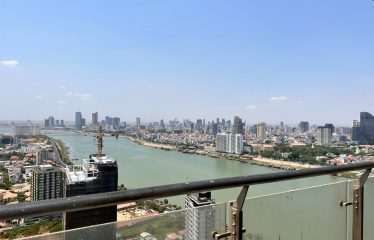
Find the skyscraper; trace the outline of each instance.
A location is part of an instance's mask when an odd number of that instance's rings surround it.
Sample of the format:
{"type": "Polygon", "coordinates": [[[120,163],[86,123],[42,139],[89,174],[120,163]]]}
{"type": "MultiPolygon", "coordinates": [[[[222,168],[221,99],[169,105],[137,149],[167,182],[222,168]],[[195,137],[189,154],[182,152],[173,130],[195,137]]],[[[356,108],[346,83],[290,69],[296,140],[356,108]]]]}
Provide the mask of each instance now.
{"type": "Polygon", "coordinates": [[[201,131],[203,128],[203,123],[202,119],[197,119],[196,123],[195,128],[197,131],[201,131]]]}
{"type": "Polygon", "coordinates": [[[218,131],[218,124],[213,122],[212,127],[212,133],[214,136],[217,135],[218,131]]]}
{"type": "Polygon", "coordinates": [[[31,201],[37,201],[50,199],[61,198],[63,197],[64,176],[62,170],[58,168],[51,165],[40,165],[32,171],[31,176],[31,184],[30,193],[31,201]]]}
{"type": "Polygon", "coordinates": [[[305,121],[301,121],[299,125],[300,132],[303,133],[308,132],[309,130],[309,122],[305,121]]]}
{"type": "Polygon", "coordinates": [[[356,120],[353,121],[352,132],[352,140],[355,141],[360,141],[360,136],[361,138],[360,131],[360,122],[356,120]]]}
{"type": "Polygon", "coordinates": [[[109,126],[112,125],[113,125],[113,120],[110,116],[106,116],[105,119],[105,125],[109,126]]]}
{"type": "Polygon", "coordinates": [[[140,129],[141,123],[141,121],[139,117],[137,117],[136,120],[136,128],[139,129],[140,129]]]}
{"type": "Polygon", "coordinates": [[[231,120],[228,120],[226,123],[226,128],[229,132],[231,129],[231,120]]]}
{"type": "Polygon", "coordinates": [[[332,143],[332,132],[330,127],[325,127],[321,126],[317,128],[317,144],[319,145],[326,146],[330,146],[332,143]]]}
{"type": "Polygon", "coordinates": [[[256,134],[258,139],[264,140],[266,137],[266,123],[262,122],[258,124],[257,125],[257,132],[256,134]]]}
{"type": "Polygon", "coordinates": [[[99,122],[98,121],[98,112],[94,112],[96,113],[92,113],[92,124],[97,126],[99,122]]]}
{"type": "Polygon", "coordinates": [[[367,112],[361,112],[360,115],[360,139],[359,143],[363,145],[374,145],[374,116],[371,114],[367,112]]]}
{"type": "Polygon", "coordinates": [[[49,126],[54,126],[55,124],[54,118],[55,117],[51,116],[48,118],[49,126]]]}
{"type": "Polygon", "coordinates": [[[244,127],[245,123],[243,123],[241,118],[237,116],[235,116],[234,119],[233,132],[237,134],[242,134],[242,135],[246,134],[244,132],[244,127]]]}
{"type": "Polygon", "coordinates": [[[199,193],[188,194],[185,200],[186,214],[185,222],[186,234],[186,240],[212,240],[212,233],[217,230],[220,224],[220,215],[219,211],[214,204],[215,202],[211,196],[211,192],[203,192],[199,193]]]}
{"type": "Polygon", "coordinates": [[[81,129],[82,127],[82,116],[81,112],[76,112],[75,115],[75,126],[77,129],[81,129]]]}
{"type": "Polygon", "coordinates": [[[120,118],[118,117],[113,117],[113,126],[115,130],[118,130],[120,126],[120,118]]]}

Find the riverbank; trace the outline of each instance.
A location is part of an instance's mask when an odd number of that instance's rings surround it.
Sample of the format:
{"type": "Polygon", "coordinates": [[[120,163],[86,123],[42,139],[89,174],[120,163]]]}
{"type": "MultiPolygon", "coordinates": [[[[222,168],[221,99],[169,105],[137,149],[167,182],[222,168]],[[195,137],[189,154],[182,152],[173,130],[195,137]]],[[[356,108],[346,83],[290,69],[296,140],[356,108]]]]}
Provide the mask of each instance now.
{"type": "Polygon", "coordinates": [[[249,161],[253,164],[259,165],[261,166],[274,167],[290,170],[305,169],[314,168],[318,168],[323,166],[319,165],[316,165],[306,164],[295,162],[286,161],[270,159],[266,158],[256,157],[249,161]]]}
{"type": "Polygon", "coordinates": [[[149,142],[140,140],[133,137],[125,136],[124,137],[137,144],[164,150],[175,151],[190,154],[194,154],[206,156],[223,159],[228,160],[239,161],[243,163],[247,163],[262,166],[281,169],[289,170],[293,170],[309,168],[317,168],[322,166],[316,165],[304,164],[296,162],[283,161],[265,158],[254,158],[252,159],[244,157],[234,156],[229,156],[225,154],[215,153],[210,153],[206,151],[190,151],[188,150],[184,151],[180,151],[176,146],[149,142]]]}
{"type": "Polygon", "coordinates": [[[179,149],[176,146],[164,144],[155,143],[144,141],[139,140],[129,136],[120,136],[126,138],[131,141],[139,145],[147,146],[148,147],[152,147],[158,149],[166,150],[171,151],[176,151],[179,149]]]}

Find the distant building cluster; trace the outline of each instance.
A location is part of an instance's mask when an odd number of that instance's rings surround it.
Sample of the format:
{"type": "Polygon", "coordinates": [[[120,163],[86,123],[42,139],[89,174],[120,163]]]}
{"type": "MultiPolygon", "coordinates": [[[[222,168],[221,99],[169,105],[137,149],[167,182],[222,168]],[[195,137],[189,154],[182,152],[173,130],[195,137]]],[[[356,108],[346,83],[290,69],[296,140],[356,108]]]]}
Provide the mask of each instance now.
{"type": "Polygon", "coordinates": [[[83,117],[81,112],[76,112],[75,115],[75,128],[80,130],[87,127],[88,126],[90,126],[97,129],[98,126],[102,126],[106,131],[112,131],[119,130],[125,128],[126,123],[121,123],[120,118],[118,117],[114,117],[106,116],[104,120],[100,121],[98,112],[96,112],[92,113],[91,125],[88,125],[86,119],[84,118],[83,117]]]}
{"type": "Polygon", "coordinates": [[[65,127],[65,123],[64,120],[55,120],[53,116],[52,116],[48,117],[48,118],[44,120],[44,124],[45,128],[63,127],[65,127]]]}

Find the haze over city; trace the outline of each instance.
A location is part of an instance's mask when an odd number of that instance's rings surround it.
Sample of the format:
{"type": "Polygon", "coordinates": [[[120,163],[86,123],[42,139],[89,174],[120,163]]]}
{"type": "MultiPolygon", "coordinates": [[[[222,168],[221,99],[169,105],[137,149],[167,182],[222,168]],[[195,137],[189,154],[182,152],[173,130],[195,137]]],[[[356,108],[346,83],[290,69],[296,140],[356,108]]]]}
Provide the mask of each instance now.
{"type": "Polygon", "coordinates": [[[172,2],[168,1],[144,2],[118,1],[110,4],[69,1],[58,3],[47,1],[1,1],[0,6],[0,85],[3,99],[7,101],[0,110],[0,120],[41,120],[50,115],[72,121],[77,110],[89,117],[92,112],[98,111],[101,118],[107,115],[115,115],[126,121],[134,121],[139,115],[145,122],[163,119],[204,118],[212,120],[218,117],[229,119],[236,115],[251,123],[262,121],[273,123],[283,122],[294,123],[305,120],[318,124],[328,122],[338,124],[351,125],[353,119],[358,119],[360,111],[374,112],[372,90],[374,86],[372,62],[374,54],[372,24],[374,20],[372,1],[319,1],[246,1],[226,2],[206,1],[172,2]]]}

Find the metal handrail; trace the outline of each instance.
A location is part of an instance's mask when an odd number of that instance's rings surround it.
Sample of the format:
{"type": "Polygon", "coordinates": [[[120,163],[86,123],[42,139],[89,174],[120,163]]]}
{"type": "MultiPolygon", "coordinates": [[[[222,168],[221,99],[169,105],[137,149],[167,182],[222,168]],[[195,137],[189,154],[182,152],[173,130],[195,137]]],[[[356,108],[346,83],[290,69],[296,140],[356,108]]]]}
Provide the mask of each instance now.
{"type": "Polygon", "coordinates": [[[282,172],[235,177],[181,183],[134,189],[123,191],[111,192],[79,196],[23,203],[12,205],[0,206],[0,220],[5,220],[44,215],[61,212],[68,212],[95,208],[100,207],[116,205],[122,203],[147,200],[173,196],[197,192],[214,190],[253,185],[303,178],[339,173],[348,171],[359,170],[374,168],[374,163],[370,162],[331,167],[325,167],[282,172]]]}

